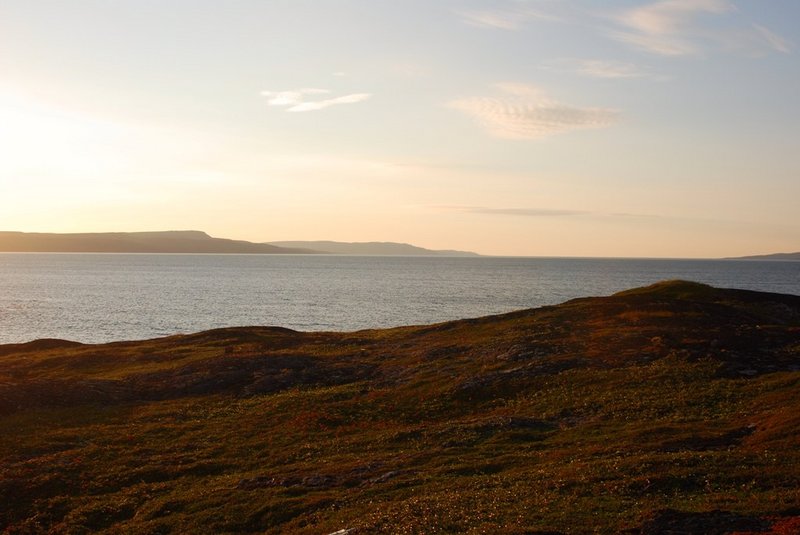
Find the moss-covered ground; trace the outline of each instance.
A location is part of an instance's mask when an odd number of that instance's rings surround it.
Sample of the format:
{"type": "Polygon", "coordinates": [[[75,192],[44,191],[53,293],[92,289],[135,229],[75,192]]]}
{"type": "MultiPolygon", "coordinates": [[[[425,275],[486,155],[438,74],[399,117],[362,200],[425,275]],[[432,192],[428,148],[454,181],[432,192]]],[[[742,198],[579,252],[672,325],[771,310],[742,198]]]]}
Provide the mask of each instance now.
{"type": "Polygon", "coordinates": [[[685,282],[669,282],[604,298],[579,299],[559,306],[436,325],[349,333],[301,333],[275,328],[235,328],[147,341],[84,345],[49,340],[0,347],[0,528],[6,533],[336,533],[648,533],[800,533],[800,297],[722,290],[685,282]]]}

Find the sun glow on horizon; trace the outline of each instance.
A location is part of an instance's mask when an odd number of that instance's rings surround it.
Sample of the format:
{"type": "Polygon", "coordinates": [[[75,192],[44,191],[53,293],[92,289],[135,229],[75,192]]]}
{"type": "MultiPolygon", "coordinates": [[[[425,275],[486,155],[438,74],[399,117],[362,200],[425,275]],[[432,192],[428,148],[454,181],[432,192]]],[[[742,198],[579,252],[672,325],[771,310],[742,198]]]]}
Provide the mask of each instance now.
{"type": "Polygon", "coordinates": [[[800,249],[797,125],[800,119],[795,92],[800,75],[796,54],[800,4],[777,0],[767,9],[755,0],[676,2],[613,0],[598,7],[589,0],[565,2],[502,0],[471,8],[412,0],[401,3],[268,3],[246,0],[229,7],[210,0],[155,4],[146,10],[136,1],[69,3],[10,0],[0,5],[0,67],[0,231],[89,232],[194,228],[217,236],[259,241],[292,240],[397,241],[435,249],[461,249],[507,255],[697,257],[742,255],[800,249]]]}
{"type": "Polygon", "coordinates": [[[85,112],[77,112],[8,93],[0,93],[0,144],[3,148],[3,156],[0,160],[0,190],[18,201],[4,207],[3,216],[9,220],[15,215],[23,220],[35,215],[35,223],[25,225],[25,229],[58,231],[79,229],[94,218],[64,220],[65,215],[81,208],[89,212],[103,206],[107,215],[116,206],[145,206],[159,197],[171,196],[176,184],[219,184],[226,179],[204,165],[212,143],[198,134],[188,136],[176,129],[107,119],[85,112]]]}

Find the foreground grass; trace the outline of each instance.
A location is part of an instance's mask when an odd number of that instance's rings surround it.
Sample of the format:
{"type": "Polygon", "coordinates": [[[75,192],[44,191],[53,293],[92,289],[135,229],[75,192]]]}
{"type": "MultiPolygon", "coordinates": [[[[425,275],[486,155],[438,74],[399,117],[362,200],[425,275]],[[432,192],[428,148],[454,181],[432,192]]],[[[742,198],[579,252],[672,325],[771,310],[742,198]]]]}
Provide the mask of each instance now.
{"type": "Polygon", "coordinates": [[[800,421],[800,298],[729,292],[683,283],[671,283],[606,299],[580,300],[556,307],[434,326],[341,334],[304,334],[274,329],[233,329],[145,342],[91,346],[8,347],[0,361],[0,524],[7,533],[330,533],[347,528],[352,533],[612,533],[628,530],[632,533],[794,533],[800,502],[800,446],[797,432],[800,421]]]}

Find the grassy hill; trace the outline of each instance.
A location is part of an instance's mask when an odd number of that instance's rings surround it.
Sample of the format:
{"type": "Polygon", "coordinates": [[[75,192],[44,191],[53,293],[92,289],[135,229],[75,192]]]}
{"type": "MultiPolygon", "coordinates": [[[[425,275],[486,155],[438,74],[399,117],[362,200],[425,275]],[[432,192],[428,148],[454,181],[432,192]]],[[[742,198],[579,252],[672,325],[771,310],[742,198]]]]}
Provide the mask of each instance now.
{"type": "Polygon", "coordinates": [[[231,328],[146,341],[87,346],[53,339],[0,347],[0,525],[8,533],[541,533],[800,533],[800,297],[718,289],[687,282],[668,282],[603,298],[578,299],[557,306],[434,325],[342,333],[303,333],[268,327],[231,328]]]}

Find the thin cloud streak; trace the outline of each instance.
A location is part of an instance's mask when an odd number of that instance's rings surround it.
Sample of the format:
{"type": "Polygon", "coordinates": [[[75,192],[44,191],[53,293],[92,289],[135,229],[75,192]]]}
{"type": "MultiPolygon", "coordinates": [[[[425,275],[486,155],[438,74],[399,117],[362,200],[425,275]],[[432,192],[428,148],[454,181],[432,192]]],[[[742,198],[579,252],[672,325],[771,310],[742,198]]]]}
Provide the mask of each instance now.
{"type": "Polygon", "coordinates": [[[670,57],[687,56],[695,55],[699,53],[699,47],[694,43],[685,39],[672,36],[625,32],[612,32],[608,35],[619,41],[653,54],[670,57]]]}
{"type": "Polygon", "coordinates": [[[362,102],[372,97],[372,95],[368,93],[356,93],[334,98],[317,101],[300,103],[287,109],[288,112],[300,112],[320,110],[332,106],[342,104],[349,104],[362,102]]]}
{"type": "Polygon", "coordinates": [[[508,139],[539,139],[552,135],[578,129],[601,128],[609,126],[617,121],[619,114],[618,110],[598,108],[581,108],[564,105],[547,97],[544,92],[533,86],[508,83],[495,86],[503,95],[494,97],[471,97],[454,100],[448,106],[471,116],[479,121],[492,136],[508,139]]]}
{"type": "Polygon", "coordinates": [[[303,89],[280,91],[262,91],[261,95],[267,98],[268,106],[285,107],[287,112],[304,112],[321,110],[333,106],[343,104],[351,104],[361,102],[371,98],[372,94],[368,93],[355,93],[342,96],[319,100],[306,100],[306,95],[326,95],[332,93],[328,90],[315,88],[303,88],[303,89]]]}
{"type": "MultiPolygon", "coordinates": [[[[457,11],[458,15],[464,23],[477,27],[508,31],[520,31],[537,22],[556,22],[584,26],[605,36],[639,50],[666,57],[696,56],[709,51],[729,51],[758,56],[770,51],[790,53],[793,47],[788,40],[760,24],[715,24],[713,28],[705,24],[704,19],[730,17],[739,13],[732,0],[659,0],[619,11],[593,11],[571,8],[564,3],[550,3],[546,10],[527,7],[518,1],[515,8],[457,11]]],[[[604,76],[598,73],[597,77],[615,77],[610,75],[604,76]]]]}
{"type": "Polygon", "coordinates": [[[756,24],[746,28],[727,27],[711,29],[705,28],[696,22],[702,15],[711,16],[722,16],[736,11],[735,7],[729,0],[662,0],[650,4],[633,8],[613,16],[612,20],[621,28],[609,30],[608,35],[614,39],[653,54],[665,56],[683,56],[698,55],[709,49],[737,50],[752,54],[762,54],[765,49],[789,54],[791,49],[787,40],[763,26],[756,24]]]}
{"type": "Polygon", "coordinates": [[[784,53],[791,53],[791,47],[789,41],[780,36],[761,25],[755,24],[753,26],[754,31],[763,38],[763,39],[773,50],[784,53]]]}
{"type": "Polygon", "coordinates": [[[520,30],[526,23],[537,20],[548,21],[560,21],[559,17],[540,11],[528,8],[518,8],[514,9],[474,10],[457,12],[465,23],[473,26],[493,29],[508,30],[520,30]]]}
{"type": "Polygon", "coordinates": [[[658,55],[671,56],[693,55],[699,52],[699,47],[691,37],[692,20],[703,14],[721,14],[732,10],[733,6],[726,0],[663,0],[631,9],[616,16],[616,22],[627,29],[610,33],[613,38],[658,55]]]}
{"type": "Polygon", "coordinates": [[[268,98],[267,103],[272,106],[292,106],[302,103],[305,95],[317,95],[331,93],[328,90],[315,88],[303,88],[298,90],[278,91],[262,91],[261,95],[268,98]]]}
{"type": "Polygon", "coordinates": [[[461,207],[459,211],[477,214],[513,216],[538,217],[556,217],[573,216],[590,215],[590,212],[579,210],[566,210],[554,209],[532,208],[493,208],[487,207],[474,206],[470,207],[461,207]]]}
{"type": "Polygon", "coordinates": [[[719,14],[735,9],[728,0],[662,0],[651,4],[631,9],[618,17],[619,22],[643,34],[656,35],[668,35],[681,32],[692,18],[702,13],[719,14]]]}
{"type": "Polygon", "coordinates": [[[588,210],[508,207],[494,207],[463,205],[439,205],[430,207],[442,211],[495,216],[514,216],[534,218],[546,218],[550,217],[561,218],[590,218],[600,220],[625,220],[638,219],[643,221],[684,222],[710,223],[726,225],[736,225],[745,223],[738,220],[728,220],[712,218],[677,216],[621,212],[608,212],[588,210]]]}
{"type": "Polygon", "coordinates": [[[581,60],[579,63],[579,72],[587,76],[601,78],[639,78],[648,76],[647,72],[642,71],[635,65],[628,63],[613,61],[591,60],[581,60]]]}
{"type": "Polygon", "coordinates": [[[649,71],[633,63],[612,60],[590,59],[577,59],[563,58],[548,62],[542,67],[548,70],[573,73],[583,76],[595,78],[617,79],[648,78],[656,79],[660,78],[649,71]]]}

